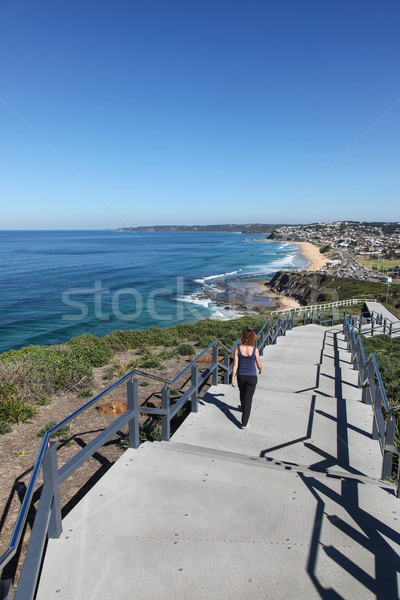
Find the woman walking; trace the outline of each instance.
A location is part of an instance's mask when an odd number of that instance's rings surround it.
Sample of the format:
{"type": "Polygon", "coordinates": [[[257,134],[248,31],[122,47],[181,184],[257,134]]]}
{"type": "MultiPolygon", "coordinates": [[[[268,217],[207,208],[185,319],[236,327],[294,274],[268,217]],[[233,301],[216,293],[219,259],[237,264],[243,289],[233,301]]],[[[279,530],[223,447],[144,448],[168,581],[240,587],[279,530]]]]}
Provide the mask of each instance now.
{"type": "Polygon", "coordinates": [[[247,428],[251,410],[252,400],[257,382],[257,377],[256,364],[260,375],[263,371],[258,349],[255,345],[256,341],[256,335],[250,327],[242,331],[241,342],[235,349],[232,376],[232,386],[235,387],[235,379],[237,374],[237,380],[240,393],[240,402],[242,410],[242,422],[241,429],[247,428]]]}

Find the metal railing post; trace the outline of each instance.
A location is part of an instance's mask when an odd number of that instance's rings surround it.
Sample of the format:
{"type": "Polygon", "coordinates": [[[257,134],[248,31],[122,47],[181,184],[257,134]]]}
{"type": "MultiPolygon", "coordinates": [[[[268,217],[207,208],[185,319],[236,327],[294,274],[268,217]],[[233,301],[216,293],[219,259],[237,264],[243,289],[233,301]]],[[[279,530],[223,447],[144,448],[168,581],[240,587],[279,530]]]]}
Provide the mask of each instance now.
{"type": "Polygon", "coordinates": [[[166,415],[162,415],[162,441],[170,441],[170,389],[164,386],[162,389],[161,408],[166,411],[166,415]]]}
{"type": "Polygon", "coordinates": [[[268,321],[266,329],[265,338],[266,336],[266,341],[265,345],[269,345],[270,343],[270,322],[268,321]]]}
{"type": "Polygon", "coordinates": [[[262,332],[260,338],[260,343],[259,352],[260,356],[263,356],[264,347],[265,341],[264,332],[262,332]]]}
{"type": "Polygon", "coordinates": [[[218,385],[218,348],[217,344],[215,344],[212,349],[212,365],[213,369],[212,376],[212,385],[218,385]]]}
{"type": "Polygon", "coordinates": [[[390,450],[386,450],[386,446],[393,446],[394,444],[395,429],[396,421],[392,414],[386,417],[385,439],[384,444],[383,454],[382,473],[382,480],[390,479],[392,475],[392,470],[393,452],[390,450]]]}
{"type": "Polygon", "coordinates": [[[128,428],[129,434],[129,447],[135,449],[139,447],[140,443],[139,422],[138,399],[138,383],[136,379],[127,381],[127,400],[128,410],[133,410],[133,415],[129,422],[128,428]]]}
{"type": "MultiPolygon", "coordinates": [[[[379,388],[375,388],[371,399],[373,407],[373,418],[372,439],[379,439],[379,431],[378,420],[382,413],[382,404],[381,406],[382,400],[380,390],[379,388]]],[[[372,392],[372,387],[371,390],[372,392]]]]}
{"type": "MultiPolygon", "coordinates": [[[[362,403],[367,404],[372,404],[370,394],[370,390],[369,381],[368,383],[363,385],[362,390],[362,397],[361,399],[362,403]]],[[[365,374],[365,370],[364,368],[364,372],[365,374]]]]}
{"type": "Polygon", "coordinates": [[[60,488],[57,461],[57,443],[54,441],[50,441],[49,446],[44,456],[42,466],[44,485],[49,486],[52,490],[53,499],[48,529],[48,538],[59,538],[62,531],[61,506],[60,499],[60,488]]]}
{"type": "Polygon", "coordinates": [[[195,413],[199,412],[198,411],[198,388],[199,386],[198,367],[197,365],[193,365],[191,371],[191,382],[195,389],[194,390],[193,394],[191,396],[191,411],[195,413]]]}
{"type": "Polygon", "coordinates": [[[223,383],[226,385],[230,384],[229,383],[229,371],[230,361],[230,357],[229,353],[226,352],[224,355],[224,368],[225,366],[223,377],[223,383]]]}
{"type": "Polygon", "coordinates": [[[389,333],[390,337],[392,337],[392,333],[393,323],[391,322],[389,326],[389,333]]]}
{"type": "Polygon", "coordinates": [[[0,580],[0,599],[3,600],[13,600],[14,596],[13,595],[12,580],[10,579],[6,579],[4,580],[0,580]]]}

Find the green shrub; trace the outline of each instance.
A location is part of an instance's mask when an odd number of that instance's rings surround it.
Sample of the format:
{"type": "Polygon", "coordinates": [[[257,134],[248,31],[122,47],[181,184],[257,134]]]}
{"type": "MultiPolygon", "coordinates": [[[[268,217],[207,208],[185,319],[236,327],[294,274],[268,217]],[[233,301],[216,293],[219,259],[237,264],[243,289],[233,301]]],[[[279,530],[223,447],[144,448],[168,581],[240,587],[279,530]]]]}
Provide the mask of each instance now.
{"type": "Polygon", "coordinates": [[[78,392],[77,396],[79,397],[77,398],[87,398],[93,396],[93,391],[89,388],[85,388],[78,392]]]}
{"type": "Polygon", "coordinates": [[[11,427],[7,421],[2,419],[0,421],[0,435],[3,435],[7,433],[11,432],[11,427]]]}
{"type": "Polygon", "coordinates": [[[51,398],[48,394],[42,393],[43,394],[39,394],[35,399],[36,404],[40,406],[46,406],[50,404],[51,402],[51,398]]]}
{"type": "Polygon", "coordinates": [[[178,353],[176,347],[174,348],[170,348],[166,349],[166,348],[160,352],[158,356],[162,359],[165,360],[169,360],[177,357],[178,355],[178,353]]]}
{"type": "Polygon", "coordinates": [[[74,357],[89,364],[93,367],[100,367],[105,365],[113,357],[113,349],[110,347],[105,338],[99,338],[90,334],[83,334],[71,339],[67,343],[68,347],[72,349],[74,357]]]}
{"type": "MultiPolygon", "coordinates": [[[[52,434],[51,434],[50,438],[58,438],[64,440],[68,437],[70,430],[70,425],[66,424],[58,430],[52,434]]],[[[37,433],[38,437],[44,437],[45,433],[57,424],[57,421],[50,421],[42,427],[37,433]]]]}
{"type": "Polygon", "coordinates": [[[151,349],[145,348],[147,349],[142,349],[142,358],[138,362],[139,367],[146,368],[160,368],[162,364],[161,360],[151,349]]]}
{"type": "MultiPolygon", "coordinates": [[[[366,360],[373,351],[375,356],[389,405],[394,406],[400,405],[400,390],[399,386],[400,376],[400,338],[392,338],[387,335],[378,335],[371,338],[366,338],[362,335],[362,341],[366,360]]],[[[397,417],[395,439],[395,444],[400,446],[400,419],[397,417]]],[[[394,464],[397,469],[398,458],[395,456],[394,464]]]]}
{"type": "Polygon", "coordinates": [[[0,420],[9,422],[10,423],[18,423],[20,422],[25,423],[29,422],[36,412],[36,408],[19,397],[15,397],[0,401],[0,420]]]}
{"type": "Polygon", "coordinates": [[[150,441],[161,441],[162,437],[162,426],[160,422],[159,422],[155,424],[155,425],[151,430],[147,438],[149,442],[150,441]]]}
{"type": "Polygon", "coordinates": [[[180,344],[176,349],[178,354],[182,356],[188,356],[194,354],[194,349],[192,345],[188,344],[180,344]]]}
{"type": "Polygon", "coordinates": [[[201,335],[203,336],[199,336],[196,344],[199,348],[203,349],[207,347],[212,343],[215,338],[209,335],[205,336],[206,335],[201,335]]]}
{"type": "Polygon", "coordinates": [[[119,361],[113,361],[109,367],[108,367],[104,376],[104,379],[121,378],[124,374],[126,369],[125,368],[123,364],[119,361]]]}
{"type": "Polygon", "coordinates": [[[10,423],[28,422],[34,415],[36,411],[35,406],[29,404],[19,396],[15,383],[2,380],[0,380],[0,420],[10,423]]]}
{"type": "Polygon", "coordinates": [[[92,371],[92,365],[84,360],[78,351],[74,351],[74,346],[65,344],[50,346],[31,346],[15,351],[11,351],[1,355],[0,360],[3,364],[10,364],[18,367],[20,372],[24,373],[26,386],[35,397],[41,394],[52,394],[59,390],[70,389],[82,381],[91,377],[92,371]]]}
{"type": "Polygon", "coordinates": [[[161,360],[158,358],[149,358],[147,359],[143,359],[139,362],[139,366],[143,368],[160,368],[162,364],[161,360]]]}
{"type": "Polygon", "coordinates": [[[10,381],[0,380],[0,402],[4,402],[8,400],[14,399],[18,397],[18,391],[15,383],[10,381]]]}

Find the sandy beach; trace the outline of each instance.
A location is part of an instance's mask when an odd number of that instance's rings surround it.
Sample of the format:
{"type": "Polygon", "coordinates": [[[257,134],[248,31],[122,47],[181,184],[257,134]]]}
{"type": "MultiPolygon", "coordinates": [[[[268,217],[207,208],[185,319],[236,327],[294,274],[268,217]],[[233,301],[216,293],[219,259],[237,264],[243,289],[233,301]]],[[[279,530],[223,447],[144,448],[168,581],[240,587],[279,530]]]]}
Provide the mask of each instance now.
{"type": "Polygon", "coordinates": [[[311,263],[306,270],[310,270],[314,271],[325,267],[329,259],[320,253],[319,248],[315,245],[309,242],[294,242],[301,248],[301,252],[311,263]]]}
{"type": "MultiPolygon", "coordinates": [[[[310,242],[301,242],[287,241],[287,243],[295,244],[300,247],[301,253],[305,258],[312,263],[304,270],[315,271],[325,267],[329,259],[320,253],[318,246],[310,242]]],[[[253,241],[268,242],[276,242],[277,240],[265,238],[266,239],[259,239],[253,241]]]]}

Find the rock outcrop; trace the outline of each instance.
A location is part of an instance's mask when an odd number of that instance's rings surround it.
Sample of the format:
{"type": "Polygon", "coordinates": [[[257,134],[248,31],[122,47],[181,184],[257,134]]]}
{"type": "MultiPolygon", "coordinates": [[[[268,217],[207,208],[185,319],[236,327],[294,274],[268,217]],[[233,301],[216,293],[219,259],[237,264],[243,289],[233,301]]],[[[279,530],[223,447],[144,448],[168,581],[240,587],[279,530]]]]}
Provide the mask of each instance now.
{"type": "Polygon", "coordinates": [[[295,299],[302,305],[312,304],[337,300],[337,292],[334,285],[331,286],[335,280],[333,276],[302,272],[278,271],[272,279],[266,284],[272,291],[295,299]]]}

